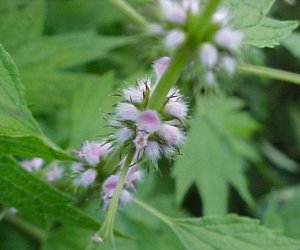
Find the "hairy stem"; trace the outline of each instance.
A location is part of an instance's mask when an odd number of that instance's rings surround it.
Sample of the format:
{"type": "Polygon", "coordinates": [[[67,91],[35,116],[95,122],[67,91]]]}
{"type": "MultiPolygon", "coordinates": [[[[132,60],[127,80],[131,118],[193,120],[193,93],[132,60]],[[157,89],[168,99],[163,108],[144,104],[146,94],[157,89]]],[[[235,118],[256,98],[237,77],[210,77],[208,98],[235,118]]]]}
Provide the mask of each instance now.
{"type": "Polygon", "coordinates": [[[119,9],[133,21],[138,24],[143,26],[147,26],[148,24],[147,20],[142,16],[133,8],[127,3],[123,0],[110,0],[110,2],[116,6],[119,9]]]}

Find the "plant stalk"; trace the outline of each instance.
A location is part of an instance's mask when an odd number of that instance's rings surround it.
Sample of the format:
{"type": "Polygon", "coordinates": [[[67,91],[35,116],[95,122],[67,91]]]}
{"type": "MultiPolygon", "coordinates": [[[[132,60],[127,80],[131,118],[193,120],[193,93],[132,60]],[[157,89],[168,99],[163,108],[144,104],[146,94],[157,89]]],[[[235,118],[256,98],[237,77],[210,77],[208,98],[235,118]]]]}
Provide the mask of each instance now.
{"type": "Polygon", "coordinates": [[[148,26],[148,23],[146,19],[142,16],[133,8],[127,3],[123,0],[111,0],[109,1],[119,9],[133,21],[138,24],[144,26],[148,26]]]}

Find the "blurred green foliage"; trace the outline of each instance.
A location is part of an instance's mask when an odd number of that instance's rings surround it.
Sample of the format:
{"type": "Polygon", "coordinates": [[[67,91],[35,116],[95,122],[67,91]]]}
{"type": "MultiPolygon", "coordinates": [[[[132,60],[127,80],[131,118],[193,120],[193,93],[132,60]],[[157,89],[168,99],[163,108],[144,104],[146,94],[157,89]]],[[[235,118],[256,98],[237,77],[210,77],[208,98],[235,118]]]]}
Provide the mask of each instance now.
{"type": "MultiPolygon", "coordinates": [[[[104,113],[109,112],[118,99],[111,96],[124,84],[134,83],[135,78],[149,71],[151,62],[164,50],[153,45],[131,21],[108,1],[94,0],[0,0],[0,42],[5,49],[1,51],[0,90],[0,153],[29,157],[39,156],[50,159],[71,159],[70,150],[79,146],[85,139],[94,139],[110,131],[105,127],[104,113]]],[[[155,175],[145,176],[145,182],[138,187],[138,197],[169,216],[182,217],[194,214],[200,215],[234,213],[262,219],[264,224],[292,238],[300,239],[299,179],[300,145],[300,87],[281,82],[241,73],[232,79],[225,79],[219,94],[215,95],[204,94],[199,102],[195,102],[194,76],[183,77],[178,83],[189,96],[192,120],[186,143],[182,150],[183,154],[174,161],[161,160],[160,165],[164,176],[155,175]]],[[[91,234],[96,229],[104,214],[100,209],[98,185],[85,200],[80,194],[75,196],[68,186],[60,186],[55,189],[38,178],[20,169],[12,158],[1,156],[0,165],[0,203],[7,206],[15,206],[21,211],[18,215],[21,221],[31,224],[46,235],[40,243],[32,237],[26,224],[16,223],[9,217],[0,222],[0,250],[38,249],[51,250],[84,249],[91,234]],[[81,201],[74,206],[69,196],[81,201]]],[[[253,237],[258,232],[271,239],[278,238],[269,230],[261,227],[251,220],[232,217],[222,217],[213,220],[183,221],[176,228],[179,238],[156,218],[149,217],[148,213],[131,203],[119,212],[116,229],[134,240],[118,238],[119,249],[188,249],[203,244],[203,249],[220,245],[205,245],[205,241],[214,239],[210,230],[216,224],[241,222],[241,226],[232,231],[224,232],[217,226],[215,230],[222,234],[217,243],[226,246],[223,239],[233,234],[231,249],[260,249],[270,243],[253,237]],[[250,229],[251,246],[235,241],[234,236],[237,231],[250,229]]],[[[293,7],[280,1],[266,0],[226,0],[227,4],[234,13],[233,25],[245,31],[248,45],[264,47],[284,46],[262,49],[246,46],[241,56],[243,61],[292,71],[300,73],[300,35],[296,32],[288,36],[297,25],[294,21],[282,21],[299,18],[300,3],[293,7]]],[[[153,9],[151,0],[129,0],[130,4],[151,20],[153,9]]],[[[285,238],[279,237],[281,249],[295,249],[296,243],[285,238]]]]}

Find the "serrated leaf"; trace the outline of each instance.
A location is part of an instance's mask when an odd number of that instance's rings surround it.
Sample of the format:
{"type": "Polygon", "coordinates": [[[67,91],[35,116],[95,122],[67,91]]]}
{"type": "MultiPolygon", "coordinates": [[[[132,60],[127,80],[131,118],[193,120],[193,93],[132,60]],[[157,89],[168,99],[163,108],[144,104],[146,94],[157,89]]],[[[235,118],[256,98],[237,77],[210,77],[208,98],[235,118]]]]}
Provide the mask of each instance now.
{"type": "Polygon", "coordinates": [[[44,23],[45,9],[45,5],[44,0],[2,0],[0,10],[0,32],[1,42],[5,47],[11,53],[24,44],[28,42],[32,39],[42,34],[43,27],[44,23]]]}
{"type": "Polygon", "coordinates": [[[271,48],[277,45],[279,45],[281,40],[291,34],[292,31],[298,26],[298,22],[294,21],[280,21],[266,16],[269,10],[273,4],[275,0],[226,0],[225,3],[229,8],[233,16],[232,21],[234,27],[243,31],[245,35],[244,43],[247,44],[262,48],[265,47],[269,47],[271,48]]]}
{"type": "Polygon", "coordinates": [[[0,123],[0,154],[9,154],[33,157],[37,157],[53,159],[73,159],[72,157],[60,149],[46,137],[42,133],[38,125],[32,116],[31,111],[27,108],[24,96],[24,88],[20,80],[18,71],[13,61],[7,52],[6,52],[0,44],[0,114],[1,118],[0,123]]]}
{"type": "Polygon", "coordinates": [[[265,208],[262,214],[262,218],[265,225],[275,230],[280,231],[285,235],[300,240],[300,230],[299,232],[300,224],[300,185],[291,187],[281,190],[273,192],[266,198],[267,204],[262,204],[265,208]]]}
{"type": "Polygon", "coordinates": [[[50,220],[61,222],[67,225],[86,228],[93,230],[99,229],[99,223],[72,205],[72,201],[71,198],[56,189],[35,176],[31,174],[22,168],[11,158],[2,156],[0,159],[0,203],[10,207],[14,207],[17,208],[21,215],[30,218],[34,218],[42,222],[46,222],[50,220]]]}
{"type": "Polygon", "coordinates": [[[196,184],[202,198],[204,214],[223,214],[227,212],[228,184],[231,184],[239,193],[244,200],[252,207],[253,201],[247,187],[247,182],[244,173],[244,165],[245,157],[251,160],[258,158],[257,154],[247,138],[258,128],[257,123],[245,112],[240,111],[243,105],[240,100],[233,98],[227,98],[223,96],[212,96],[202,99],[197,105],[193,120],[184,146],[182,150],[183,156],[178,157],[175,165],[173,175],[176,180],[176,198],[177,202],[181,201],[191,185],[196,184]],[[252,149],[251,155],[246,152],[248,148],[252,149]],[[241,143],[242,149],[237,147],[241,143]]]}
{"type": "Polygon", "coordinates": [[[300,246],[300,241],[293,240],[276,234],[273,231],[259,225],[259,221],[244,217],[239,217],[236,215],[225,215],[227,216],[196,218],[174,220],[174,225],[172,228],[187,250],[197,250],[201,249],[206,250],[230,250],[234,249],[257,250],[297,250],[300,246]]]}
{"type": "Polygon", "coordinates": [[[113,74],[108,74],[101,77],[97,83],[91,84],[86,84],[81,88],[76,91],[73,102],[72,107],[72,117],[70,146],[77,146],[81,144],[84,140],[95,139],[96,136],[104,136],[108,132],[107,128],[104,128],[105,122],[103,112],[111,112],[112,106],[116,101],[116,97],[108,96],[112,94],[113,79],[113,74]]]}

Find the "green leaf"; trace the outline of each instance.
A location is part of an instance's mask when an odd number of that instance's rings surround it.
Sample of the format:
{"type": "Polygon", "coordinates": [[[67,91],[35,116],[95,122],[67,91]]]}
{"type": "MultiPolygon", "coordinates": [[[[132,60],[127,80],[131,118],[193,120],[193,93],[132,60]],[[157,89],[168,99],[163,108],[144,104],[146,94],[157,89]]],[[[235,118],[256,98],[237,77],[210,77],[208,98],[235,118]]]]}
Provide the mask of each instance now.
{"type": "Polygon", "coordinates": [[[299,45],[300,41],[300,33],[298,32],[293,32],[291,35],[282,41],[282,45],[287,49],[296,57],[299,59],[300,59],[300,49],[299,45]]]}
{"type": "Polygon", "coordinates": [[[2,156],[0,159],[0,203],[9,207],[13,207],[17,208],[21,215],[27,218],[35,219],[37,221],[44,223],[50,220],[61,222],[67,225],[86,228],[93,230],[99,229],[99,223],[72,205],[72,201],[71,198],[56,189],[35,176],[31,174],[22,168],[11,158],[2,156]]]}
{"type": "Polygon", "coordinates": [[[36,39],[29,44],[24,46],[13,54],[17,64],[20,68],[21,75],[27,90],[27,98],[32,105],[35,112],[46,112],[64,106],[69,106],[73,98],[74,92],[86,84],[96,84],[101,81],[101,78],[95,75],[84,73],[63,71],[65,68],[77,66],[96,59],[105,57],[114,48],[127,44],[131,40],[126,37],[110,37],[97,35],[92,32],[79,32],[77,33],[67,34],[59,36],[36,39]],[[45,98],[44,95],[46,93],[52,98],[45,98]]]}
{"type": "Polygon", "coordinates": [[[279,45],[281,40],[291,34],[292,31],[298,26],[298,22],[294,21],[280,21],[266,16],[269,11],[275,0],[226,0],[225,3],[229,8],[233,16],[233,20],[232,23],[234,27],[242,30],[245,35],[245,39],[244,43],[247,44],[262,48],[263,47],[269,47],[271,48],[277,45],[279,45]]]}
{"type": "Polygon", "coordinates": [[[5,51],[0,44],[0,114],[1,118],[0,123],[0,154],[9,154],[33,157],[37,157],[53,159],[72,159],[72,157],[60,149],[46,137],[42,133],[38,125],[32,116],[31,111],[27,108],[24,96],[24,89],[19,77],[19,74],[15,65],[9,54],[5,51]]]}
{"type": "Polygon", "coordinates": [[[265,225],[276,230],[280,230],[285,235],[300,240],[300,230],[299,232],[300,224],[300,185],[288,188],[278,191],[272,193],[266,198],[267,203],[268,201],[267,206],[262,215],[263,221],[265,225]]]}
{"type": "Polygon", "coordinates": [[[300,246],[300,241],[293,240],[276,234],[271,230],[259,225],[259,221],[248,218],[235,215],[228,215],[221,217],[211,217],[183,219],[175,219],[174,222],[173,230],[181,241],[186,250],[199,250],[197,249],[211,250],[215,249],[222,250],[243,249],[248,250],[297,250],[300,246]]]}
{"type": "Polygon", "coordinates": [[[273,145],[266,141],[264,141],[261,146],[262,150],[267,158],[274,164],[279,168],[280,168],[287,171],[292,172],[294,173],[299,172],[299,164],[294,160],[273,146],[273,145]]]}
{"type": "Polygon", "coordinates": [[[45,5],[44,0],[2,0],[0,10],[0,26],[1,42],[5,47],[11,53],[24,44],[28,42],[32,39],[42,34],[43,27],[44,23],[45,9],[45,5]]]}
{"type": "Polygon", "coordinates": [[[127,44],[132,40],[127,37],[113,37],[98,35],[94,32],[77,32],[75,33],[71,33],[55,36],[43,36],[34,40],[27,44],[26,44],[13,53],[16,63],[20,69],[30,68],[33,72],[41,68],[46,69],[61,69],[82,64],[105,56],[107,52],[117,47],[127,44]]]}
{"type": "Polygon", "coordinates": [[[240,100],[223,96],[213,96],[204,98],[197,104],[194,116],[188,136],[182,150],[183,156],[178,157],[175,165],[173,175],[176,180],[176,199],[179,203],[193,183],[199,190],[203,203],[203,210],[205,215],[212,214],[224,214],[227,210],[228,188],[228,183],[232,185],[239,193],[244,200],[252,207],[253,201],[247,187],[247,182],[244,174],[245,158],[252,160],[258,159],[257,154],[248,139],[251,135],[258,127],[257,123],[250,117],[248,113],[240,111],[243,105],[240,100]]]}
{"type": "Polygon", "coordinates": [[[181,242],[182,246],[187,250],[196,250],[200,249],[207,250],[230,250],[234,249],[257,250],[295,250],[299,248],[300,242],[280,235],[269,229],[260,225],[258,220],[251,219],[246,217],[241,217],[237,215],[233,214],[221,216],[209,216],[201,218],[171,218],[162,213],[158,210],[141,201],[134,200],[136,204],[169,226],[181,242]]]}
{"type": "Polygon", "coordinates": [[[107,128],[103,128],[105,125],[105,121],[102,112],[106,112],[111,111],[112,105],[116,102],[116,98],[108,96],[112,94],[113,78],[113,74],[108,74],[101,77],[97,83],[93,84],[86,84],[75,92],[72,108],[72,114],[71,137],[70,146],[77,146],[83,142],[84,140],[95,139],[95,136],[103,135],[108,132],[107,128]]]}

